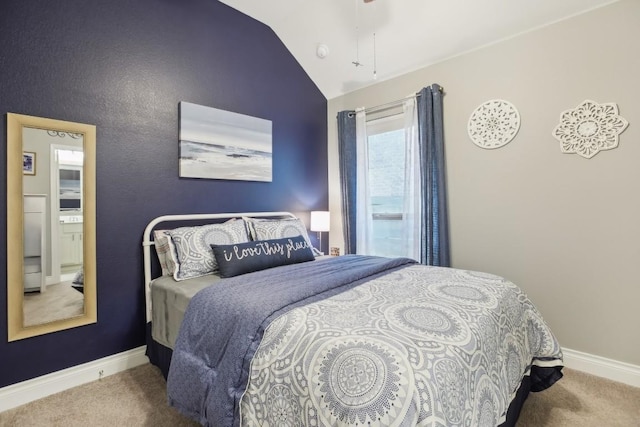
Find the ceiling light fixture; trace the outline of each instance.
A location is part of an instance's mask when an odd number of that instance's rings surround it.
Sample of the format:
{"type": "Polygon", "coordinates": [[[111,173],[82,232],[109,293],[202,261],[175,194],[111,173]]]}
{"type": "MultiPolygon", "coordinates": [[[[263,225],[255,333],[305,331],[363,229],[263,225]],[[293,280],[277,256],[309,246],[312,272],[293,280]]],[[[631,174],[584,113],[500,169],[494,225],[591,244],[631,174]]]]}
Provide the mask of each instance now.
{"type": "MultiPolygon", "coordinates": [[[[356,38],[356,59],[351,62],[356,68],[365,65],[360,62],[359,53],[359,18],[358,14],[359,6],[359,0],[355,0],[355,18],[356,24],[355,28],[356,38]]],[[[373,79],[376,80],[377,78],[377,68],[376,45],[376,33],[374,30],[373,35],[373,79]]],[[[366,3],[369,3],[375,0],[362,0],[366,3]]]]}
{"type": "Polygon", "coordinates": [[[356,24],[355,28],[356,36],[356,58],[352,63],[356,68],[363,65],[359,60],[359,31],[358,8],[359,0],[355,0],[355,18],[356,24]]]}
{"type": "Polygon", "coordinates": [[[377,73],[376,54],[376,34],[374,31],[373,36],[373,79],[376,80],[377,78],[377,73]]]}

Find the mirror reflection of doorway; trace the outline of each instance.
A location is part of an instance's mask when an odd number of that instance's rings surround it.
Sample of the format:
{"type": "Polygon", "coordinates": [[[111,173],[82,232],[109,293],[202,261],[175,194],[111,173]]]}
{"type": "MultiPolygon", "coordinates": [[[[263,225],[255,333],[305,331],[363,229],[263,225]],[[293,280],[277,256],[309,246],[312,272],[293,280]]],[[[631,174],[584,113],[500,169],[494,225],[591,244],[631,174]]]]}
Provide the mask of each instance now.
{"type": "Polygon", "coordinates": [[[60,281],[72,281],[72,286],[82,293],[82,281],[80,277],[82,273],[83,235],[82,191],[83,185],[83,151],[77,147],[67,147],[55,145],[54,154],[57,183],[57,188],[54,193],[58,195],[55,207],[52,203],[52,216],[57,215],[58,220],[57,241],[59,241],[57,262],[59,265],[60,281]]]}
{"type": "MultiPolygon", "coordinates": [[[[24,292],[24,326],[28,326],[47,323],[84,314],[83,240],[83,212],[82,199],[83,177],[83,161],[84,155],[82,145],[64,145],[51,143],[49,160],[50,203],[48,203],[49,230],[48,235],[48,273],[46,279],[46,288],[37,292],[24,292]]],[[[59,141],[60,134],[56,134],[56,142],[59,141]]]]}
{"type": "Polygon", "coordinates": [[[83,177],[83,155],[82,146],[51,144],[50,167],[50,194],[52,195],[50,203],[51,235],[51,268],[47,283],[52,284],[70,280],[82,268],[83,240],[83,218],[82,199],[83,177]]]}

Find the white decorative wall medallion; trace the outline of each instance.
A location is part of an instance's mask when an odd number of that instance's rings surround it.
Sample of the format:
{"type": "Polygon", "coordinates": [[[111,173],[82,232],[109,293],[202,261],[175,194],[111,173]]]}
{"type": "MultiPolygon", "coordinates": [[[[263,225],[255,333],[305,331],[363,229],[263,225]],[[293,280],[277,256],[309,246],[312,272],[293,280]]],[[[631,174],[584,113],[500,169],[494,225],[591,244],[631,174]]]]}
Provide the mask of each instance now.
{"type": "Polygon", "coordinates": [[[484,103],[477,107],[471,115],[468,122],[468,134],[472,141],[478,146],[485,149],[493,149],[501,147],[510,142],[516,135],[520,126],[520,115],[516,108],[509,102],[504,100],[496,99],[484,103]]]}
{"type": "Polygon", "coordinates": [[[560,124],[553,130],[553,136],[560,141],[562,153],[574,153],[586,158],[591,158],[600,151],[616,148],[619,142],[619,134],[623,132],[628,125],[628,121],[618,115],[618,106],[614,103],[606,103],[600,104],[590,100],[586,100],[574,109],[567,110],[561,113],[560,124]]]}

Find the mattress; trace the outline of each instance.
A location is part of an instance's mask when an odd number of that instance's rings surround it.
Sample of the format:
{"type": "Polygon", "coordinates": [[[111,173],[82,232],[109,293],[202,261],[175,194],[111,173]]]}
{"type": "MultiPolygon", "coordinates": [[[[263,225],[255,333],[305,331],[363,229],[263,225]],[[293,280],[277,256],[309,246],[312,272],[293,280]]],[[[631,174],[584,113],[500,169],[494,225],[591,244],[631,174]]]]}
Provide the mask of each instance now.
{"type": "Polygon", "coordinates": [[[173,349],[178,335],[179,329],[184,317],[189,302],[196,293],[206,287],[214,284],[222,278],[216,275],[211,274],[178,282],[170,276],[163,276],[156,279],[151,283],[151,298],[154,309],[152,313],[152,326],[151,331],[153,340],[168,348],[173,349]]]}

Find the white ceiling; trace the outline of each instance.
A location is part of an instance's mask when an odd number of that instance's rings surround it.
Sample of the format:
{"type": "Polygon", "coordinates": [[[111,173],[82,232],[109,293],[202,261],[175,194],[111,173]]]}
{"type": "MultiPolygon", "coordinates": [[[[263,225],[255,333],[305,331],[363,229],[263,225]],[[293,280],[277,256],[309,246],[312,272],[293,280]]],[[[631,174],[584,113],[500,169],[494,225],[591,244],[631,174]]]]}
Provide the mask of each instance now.
{"type": "Polygon", "coordinates": [[[220,0],[224,3],[270,26],[325,96],[330,99],[355,90],[426,66],[463,53],[616,1],[608,0],[377,0],[367,3],[362,0],[220,0]],[[330,53],[322,60],[316,55],[319,44],[326,44],[330,53]],[[374,58],[373,35],[375,31],[377,80],[373,80],[374,58]],[[364,66],[357,67],[351,63],[357,57],[364,66]],[[356,54],[356,40],[359,40],[359,55],[356,54]]]}

